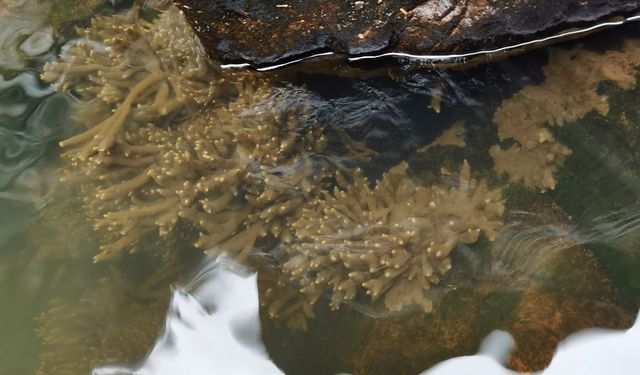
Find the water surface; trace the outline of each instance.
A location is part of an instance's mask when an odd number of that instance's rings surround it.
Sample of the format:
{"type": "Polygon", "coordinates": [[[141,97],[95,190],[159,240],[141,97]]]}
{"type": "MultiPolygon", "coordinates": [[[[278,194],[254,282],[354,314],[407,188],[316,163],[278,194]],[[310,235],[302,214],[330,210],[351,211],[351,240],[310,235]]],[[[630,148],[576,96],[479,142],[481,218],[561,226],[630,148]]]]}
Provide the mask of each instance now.
{"type": "Polygon", "coordinates": [[[48,2],[4,1],[1,16],[0,105],[0,308],[0,374],[81,374],[99,366],[97,373],[163,373],[161,364],[188,353],[198,359],[213,351],[227,361],[193,363],[192,374],[256,364],[279,374],[416,374],[450,358],[476,353],[483,339],[496,329],[510,333],[517,346],[503,365],[517,371],[538,371],[549,365],[556,345],[570,334],[589,327],[628,329],[637,317],[640,289],[638,148],[640,40],[633,26],[614,29],[589,37],[464,70],[441,70],[417,64],[371,66],[315,63],[268,73],[221,69],[202,55],[177,12],[161,2],[149,2],[138,11],[89,2],[64,16],[48,2]],[[32,34],[52,32],[53,44],[32,56],[19,49],[32,34]],[[229,300],[244,301],[235,319],[229,300]],[[82,38],[74,33],[75,24],[88,29],[82,38]],[[71,138],[95,127],[90,137],[71,138]]]}

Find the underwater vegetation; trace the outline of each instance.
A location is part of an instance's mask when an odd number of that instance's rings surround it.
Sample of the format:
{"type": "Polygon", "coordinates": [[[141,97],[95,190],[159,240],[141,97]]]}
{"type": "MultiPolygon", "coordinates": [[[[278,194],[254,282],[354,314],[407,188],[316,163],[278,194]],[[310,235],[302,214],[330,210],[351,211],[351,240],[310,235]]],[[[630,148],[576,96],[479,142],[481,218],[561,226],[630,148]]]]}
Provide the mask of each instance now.
{"type": "Polygon", "coordinates": [[[86,250],[97,248],[99,241],[88,222],[80,215],[82,201],[69,186],[62,184],[53,190],[51,199],[28,228],[28,242],[20,257],[26,262],[21,277],[30,287],[23,291],[22,298],[33,299],[41,293],[48,297],[37,305],[39,312],[35,319],[36,335],[41,343],[38,374],[88,374],[95,367],[107,364],[136,364],[149,353],[162,330],[171,292],[169,286],[183,281],[190,259],[183,254],[179,240],[141,245],[146,247],[153,246],[154,252],[141,252],[116,261],[91,264],[91,252],[86,250]],[[83,285],[79,289],[72,285],[83,285]]]}
{"type": "Polygon", "coordinates": [[[126,14],[94,19],[92,27],[81,31],[85,38],[64,48],[61,60],[46,67],[42,77],[59,90],[72,89],[80,94],[85,108],[75,116],[89,129],[61,143],[71,164],[66,180],[81,182],[87,193],[86,208],[98,228],[107,230],[112,242],[104,245],[95,260],[102,260],[132,248],[141,237],[153,231],[168,237],[179,220],[185,220],[200,228],[200,238],[195,242],[198,247],[243,258],[248,256],[257,239],[270,233],[277,238],[288,235],[282,218],[302,205],[302,197],[316,190],[323,175],[323,163],[308,156],[325,148],[326,140],[320,129],[303,129],[300,124],[304,116],[304,108],[294,108],[284,112],[274,107],[278,94],[263,84],[238,83],[238,97],[230,104],[214,105],[216,96],[229,91],[222,78],[216,83],[217,70],[203,54],[199,44],[178,12],[173,8],[152,23],[137,19],[136,8],[126,14]],[[113,113],[96,123],[95,119],[106,108],[112,108],[113,113]],[[190,106],[199,113],[192,116],[180,112],[190,106]],[[258,105],[271,95],[277,95],[264,105],[258,105]]]}
{"type": "MultiPolygon", "coordinates": [[[[200,233],[194,244],[212,254],[227,254],[243,261],[254,253],[257,245],[267,243],[267,238],[278,240],[286,250],[282,266],[288,282],[305,295],[305,316],[312,316],[311,308],[326,289],[333,289],[332,307],[337,310],[343,299],[353,299],[361,288],[375,300],[382,296],[386,307],[393,312],[416,304],[428,313],[432,306],[424,294],[451,266],[448,255],[458,243],[474,243],[482,232],[492,240],[501,226],[502,207],[499,192],[472,178],[468,163],[463,164],[457,188],[428,188],[417,185],[406,175],[407,165],[396,166],[372,190],[362,171],[341,165],[342,172],[333,173],[339,163],[322,154],[328,144],[323,128],[310,122],[304,102],[304,89],[274,88],[266,83],[235,76],[228,81],[206,56],[180,14],[172,7],[151,23],[140,18],[136,7],[124,14],[95,17],[90,28],[77,30],[81,38],[64,46],[59,60],[47,65],[41,77],[59,91],[70,91],[80,96],[75,117],[87,130],[60,143],[70,164],[62,179],[82,187],[85,211],[106,239],[94,261],[102,261],[134,249],[145,235],[172,236],[179,222],[187,222],[200,233]],[[332,248],[337,239],[327,241],[324,230],[337,231],[342,248],[332,248]],[[298,105],[279,106],[286,96],[296,97],[298,105]],[[232,101],[218,103],[216,99],[235,92],[232,101]],[[331,194],[328,188],[337,182],[338,187],[331,194]],[[415,203],[432,202],[427,206],[415,203]]],[[[366,150],[342,134],[342,140],[353,155],[367,157],[366,150]]],[[[274,298],[271,309],[275,318],[288,299],[274,298]]]]}
{"type": "MultiPolygon", "coordinates": [[[[350,357],[352,367],[364,374],[382,373],[408,356],[414,371],[475,346],[468,336],[478,337],[490,328],[516,328],[516,336],[524,342],[534,337],[553,343],[585,325],[606,323],[609,315],[621,317],[611,325],[625,326],[632,318],[612,306],[609,284],[597,290],[605,297],[594,299],[594,308],[569,292],[554,293],[536,285],[526,290],[535,265],[552,268],[569,258],[537,258],[523,250],[542,248],[539,232],[532,232],[525,249],[521,235],[508,243],[520,249],[508,254],[515,270],[496,283],[488,269],[480,283],[464,270],[463,257],[495,257],[506,236],[522,230],[508,225],[509,193],[530,197],[555,188],[557,177],[573,150],[556,139],[553,127],[572,123],[593,112],[608,114],[608,100],[597,88],[605,80],[626,91],[635,86],[640,43],[630,39],[620,51],[594,52],[579,48],[554,50],[544,71],[544,84],[526,87],[501,103],[493,118],[500,143],[483,152],[509,184],[475,160],[430,166],[442,175],[429,183],[415,174],[413,166],[424,154],[456,152],[471,145],[473,128],[458,120],[419,152],[415,162],[401,162],[376,179],[366,163],[373,153],[338,130],[342,124],[322,124],[312,114],[312,98],[306,88],[274,82],[273,76],[223,71],[208,57],[180,12],[171,6],[154,18],[142,17],[137,5],[127,12],[94,18],[89,27],[77,29],[78,38],[63,45],[59,59],[46,65],[41,77],[59,91],[75,97],[73,119],[83,130],[60,143],[64,153],[63,182],[80,190],[82,211],[101,238],[94,262],[117,266],[130,261],[131,253],[149,248],[165,261],[159,273],[177,268],[171,257],[182,257],[179,252],[194,245],[212,256],[228,256],[259,268],[263,314],[298,329],[307,329],[317,311],[340,310],[345,304],[378,314],[351,323],[357,338],[370,337],[371,344],[350,357]],[[148,243],[162,243],[179,249],[166,250],[148,243]],[[348,155],[335,156],[334,143],[348,155]],[[509,284],[517,270],[520,284],[509,284]]],[[[115,273],[88,287],[81,296],[56,298],[38,320],[38,334],[43,343],[40,374],[84,374],[96,365],[139,361],[152,346],[162,324],[169,292],[135,283],[115,273]]],[[[65,247],[71,239],[55,237],[57,216],[40,228],[40,236],[51,238],[51,247],[39,249],[39,257],[81,259],[91,246],[65,247]]],[[[545,365],[550,351],[533,343],[512,359],[511,367],[525,371],[545,365]]],[[[573,285],[600,273],[595,266],[565,283],[573,285]]],[[[563,270],[534,277],[563,280],[563,270]]],[[[553,237],[549,242],[565,249],[570,239],[553,237]]],[[[54,206],[50,208],[64,216],[75,210],[54,206]]],[[[69,220],[64,230],[73,231],[74,222],[69,220]]]]}
{"type": "Polygon", "coordinates": [[[44,348],[40,355],[40,367],[36,374],[70,374],[88,374],[96,366],[108,364],[135,364],[147,355],[161,331],[169,302],[170,292],[165,286],[167,282],[173,281],[179,269],[175,264],[167,263],[148,279],[141,283],[135,283],[125,278],[116,270],[112,270],[111,274],[100,279],[83,293],[76,297],[53,298],[49,303],[48,309],[37,318],[38,327],[36,332],[44,348]]]}
{"type": "Polygon", "coordinates": [[[443,131],[441,135],[437,137],[434,141],[422,147],[417,150],[418,153],[426,153],[429,149],[440,146],[448,146],[465,147],[466,145],[463,135],[465,133],[463,121],[457,121],[450,126],[450,127],[443,131]]]}
{"type": "Polygon", "coordinates": [[[93,153],[108,151],[115,143],[116,136],[128,118],[132,117],[141,121],[151,121],[160,119],[192,102],[206,104],[215,98],[217,85],[213,84],[219,75],[209,60],[201,53],[198,42],[185,24],[179,12],[172,8],[161,14],[153,23],[141,18],[139,5],[127,12],[108,16],[97,16],[92,19],[90,27],[76,30],[80,38],[65,45],[61,51],[59,60],[46,65],[42,76],[43,80],[53,83],[54,88],[61,91],[71,88],[86,101],[94,99],[111,107],[114,113],[104,121],[84,124],[91,129],[68,141],[67,146],[82,146],[82,152],[78,156],[85,159],[93,153]],[[95,142],[94,135],[99,136],[101,143],[95,142]]]}
{"type": "MultiPolygon", "coordinates": [[[[507,222],[494,242],[479,241],[473,246],[460,245],[449,255],[453,266],[426,294],[433,304],[433,311],[426,315],[416,308],[397,315],[366,300],[345,302],[338,314],[320,302],[314,310],[315,318],[307,321],[306,332],[297,334],[284,329],[271,322],[269,309],[261,310],[264,335],[270,355],[286,373],[298,374],[309,373],[325,374],[344,372],[359,374],[417,374],[447,358],[474,353],[483,338],[495,329],[506,330],[516,338],[517,349],[508,360],[508,368],[524,372],[538,371],[547,366],[559,341],[576,331],[589,327],[604,327],[612,329],[626,329],[632,323],[638,310],[621,307],[620,294],[589,248],[593,241],[609,241],[604,237],[590,238],[587,228],[580,230],[571,226],[570,220],[559,207],[551,205],[546,208],[522,214],[520,218],[506,217],[507,222]],[[291,359],[292,350],[299,354],[291,359]]],[[[544,195],[538,202],[543,203],[547,200],[544,195]]],[[[271,280],[262,280],[264,284],[271,284],[271,280]]],[[[543,196],[536,191],[532,195],[543,196]]]]}
{"type": "Polygon", "coordinates": [[[625,42],[621,51],[595,52],[576,47],[570,50],[562,49],[553,49],[550,55],[549,62],[543,69],[545,81],[542,85],[526,87],[503,102],[496,112],[493,120],[498,128],[498,134],[501,141],[512,141],[516,143],[505,149],[498,145],[492,147],[490,153],[495,163],[495,170],[500,174],[508,174],[510,182],[519,182],[528,187],[544,190],[556,188],[555,175],[564,163],[571,150],[556,140],[547,126],[559,126],[576,121],[593,111],[603,115],[608,113],[609,105],[606,97],[598,94],[598,85],[604,81],[609,81],[627,91],[636,85],[636,69],[640,62],[640,40],[630,39],[625,42]]]}
{"type": "Polygon", "coordinates": [[[460,243],[470,244],[477,241],[482,232],[493,241],[502,225],[503,208],[500,190],[491,190],[484,181],[472,179],[469,165],[466,161],[461,168],[457,185],[451,188],[425,187],[414,182],[407,174],[408,165],[403,163],[391,169],[371,188],[362,170],[356,169],[348,176],[337,173],[338,186],[331,192],[326,192],[306,204],[299,219],[293,222],[294,242],[288,249],[289,258],[283,266],[284,273],[298,285],[313,305],[327,289],[332,290],[331,309],[338,310],[344,300],[351,300],[364,291],[372,300],[383,299],[385,307],[391,311],[401,311],[412,305],[420,306],[426,313],[432,311],[432,304],[425,294],[452,266],[449,254],[460,243]]]}

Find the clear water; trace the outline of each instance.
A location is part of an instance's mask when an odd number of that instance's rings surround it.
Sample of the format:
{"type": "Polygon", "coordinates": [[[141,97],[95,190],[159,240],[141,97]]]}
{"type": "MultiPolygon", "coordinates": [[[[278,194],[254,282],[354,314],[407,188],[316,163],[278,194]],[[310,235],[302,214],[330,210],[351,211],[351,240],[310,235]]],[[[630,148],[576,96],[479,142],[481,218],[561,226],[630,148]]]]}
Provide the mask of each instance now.
{"type": "MultiPolygon", "coordinates": [[[[211,67],[210,77],[187,74],[178,52],[195,43],[179,32],[164,54],[157,46],[168,41],[163,33],[152,43],[145,37],[124,47],[126,64],[113,68],[117,74],[132,68],[130,78],[113,75],[94,85],[115,87],[114,99],[101,106],[87,104],[87,80],[66,70],[59,78],[70,85],[63,90],[39,79],[46,62],[61,61],[78,41],[72,26],[90,27],[89,19],[99,13],[107,17],[128,12],[128,3],[115,7],[99,2],[0,1],[0,374],[82,374],[103,366],[97,373],[128,373],[127,366],[149,374],[185,371],[190,373],[237,372],[303,374],[416,374],[448,358],[475,353],[483,339],[497,328],[510,333],[518,346],[503,365],[518,371],[540,370],[549,364],[556,344],[572,333],[590,327],[629,329],[637,314],[640,300],[639,205],[639,89],[635,81],[640,61],[637,30],[631,25],[583,38],[584,48],[570,42],[464,70],[440,70],[418,64],[349,66],[325,61],[273,72],[223,71],[211,67]],[[142,91],[125,120],[130,144],[138,144],[148,121],[161,136],[154,147],[181,148],[173,129],[189,142],[197,138],[203,113],[216,116],[214,123],[233,130],[212,152],[237,162],[239,154],[219,150],[254,143],[246,177],[231,188],[223,215],[186,209],[203,202],[180,203],[169,190],[188,181],[214,181],[218,168],[200,167],[146,180],[119,193],[112,188],[135,177],[139,167],[116,163],[87,170],[82,158],[74,159],[74,145],[61,148],[59,143],[112,116],[158,60],[161,72],[175,73],[150,84],[155,96],[165,81],[169,99],[179,86],[195,99],[167,113],[152,112],[160,98],[142,91]],[[343,299],[311,264],[325,262],[347,282],[352,271],[384,277],[384,268],[405,270],[404,263],[375,263],[383,269],[363,269],[366,256],[384,254],[387,238],[413,230],[406,238],[434,237],[410,248],[413,256],[432,247],[451,254],[434,256],[452,268],[411,299],[398,291],[397,299],[387,298],[404,274],[382,287],[381,297],[373,301],[365,292],[374,284],[358,285],[354,299],[343,299]],[[360,167],[372,187],[380,178],[424,190],[427,200],[397,196],[377,220],[340,224],[313,214],[340,195],[333,188],[356,189],[351,202],[367,192],[352,171],[360,167]],[[165,203],[182,209],[174,226],[134,211],[165,203]],[[266,205],[248,202],[253,189],[278,190],[275,209],[291,203],[282,215],[269,213],[266,205]],[[239,227],[249,234],[233,242],[211,240],[246,209],[252,212],[239,227]],[[36,53],[24,48],[29,36],[52,31],[53,44],[36,53]],[[280,141],[294,134],[294,147],[283,153],[268,145],[271,136],[280,141]],[[329,260],[332,250],[360,257],[340,264],[329,260]],[[110,245],[138,230],[146,233],[125,246],[110,245]],[[277,128],[270,137],[259,137],[263,123],[277,128]],[[309,303],[314,294],[313,315],[295,308],[309,303]],[[236,257],[218,264],[216,256],[226,251],[236,257]],[[324,290],[300,292],[312,280],[324,290]],[[284,234],[286,223],[293,223],[293,241],[284,234]],[[213,353],[225,361],[198,362],[213,353]],[[478,181],[486,182],[487,190],[477,194],[478,181]],[[324,233],[318,223],[335,226],[324,233]],[[472,175],[464,177],[465,159],[472,175]],[[302,278],[294,271],[308,266],[302,278]],[[395,167],[407,163],[406,174],[395,167]],[[129,214],[118,222],[118,211],[129,214]],[[334,176],[341,169],[345,182],[334,176]]],[[[148,2],[135,22],[165,22],[166,3],[148,2]]],[[[161,30],[182,30],[177,13],[161,30]]],[[[166,165],[155,159],[147,165],[166,165]]],[[[87,44],[99,52],[100,44],[87,44]]]]}

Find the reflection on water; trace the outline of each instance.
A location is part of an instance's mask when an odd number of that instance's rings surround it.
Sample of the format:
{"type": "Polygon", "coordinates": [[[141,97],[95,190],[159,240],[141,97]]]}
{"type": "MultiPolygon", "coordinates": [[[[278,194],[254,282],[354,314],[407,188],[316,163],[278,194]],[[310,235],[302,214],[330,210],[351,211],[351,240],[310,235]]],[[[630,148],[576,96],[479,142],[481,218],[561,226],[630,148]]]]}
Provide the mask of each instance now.
{"type": "MultiPolygon", "coordinates": [[[[174,291],[162,334],[147,358],[136,368],[114,367],[103,367],[93,371],[94,375],[163,374],[188,373],[192,375],[200,375],[216,373],[235,374],[284,374],[269,359],[260,337],[259,302],[256,273],[252,274],[238,264],[224,260],[209,260],[192,282],[185,287],[174,291]]],[[[582,374],[601,374],[613,371],[617,374],[636,374],[638,349],[640,342],[640,316],[632,328],[625,332],[598,330],[585,330],[572,335],[561,343],[550,365],[542,374],[562,374],[578,372],[582,374]]],[[[422,375],[448,375],[479,371],[484,374],[499,375],[516,374],[503,367],[516,344],[512,337],[505,331],[494,331],[483,340],[476,355],[449,359],[422,373],[422,375]]]]}
{"type": "MultiPolygon", "coordinates": [[[[62,95],[50,95],[54,90],[42,85],[33,74],[22,73],[9,80],[0,77],[0,153],[0,200],[11,206],[29,208],[32,204],[41,207],[45,204],[47,197],[58,178],[50,167],[54,162],[43,158],[48,155],[53,155],[54,144],[69,134],[70,126],[60,127],[69,117],[70,98],[62,95]]],[[[10,231],[1,231],[0,236],[0,245],[4,242],[10,231]]]]}
{"type": "MultiPolygon", "coordinates": [[[[637,374],[637,356],[640,352],[636,349],[640,338],[640,316],[633,327],[625,332],[620,332],[600,330],[587,330],[574,334],[561,343],[549,367],[540,373],[548,375],[572,373],[589,374],[595,375],[612,372],[619,374],[637,374]]],[[[501,366],[500,357],[483,351],[484,343],[477,355],[450,359],[421,374],[424,375],[450,375],[473,372],[480,372],[484,374],[499,375],[516,374],[501,366]]],[[[510,349],[512,344],[509,339],[504,337],[496,338],[489,337],[485,340],[491,340],[492,349],[502,352],[510,349]]]]}
{"type": "MultiPolygon", "coordinates": [[[[639,239],[640,233],[639,207],[631,206],[622,210],[613,212],[594,219],[577,227],[566,223],[551,223],[544,225],[532,225],[530,219],[517,221],[504,228],[492,250],[497,261],[508,269],[516,270],[521,275],[534,274],[549,267],[549,263],[557,261],[557,256],[563,251],[578,246],[593,244],[608,245],[612,247],[625,248],[639,239]]],[[[626,251],[638,253],[633,247],[626,251]]],[[[531,213],[519,213],[523,216],[534,215],[531,213]]]]}
{"type": "Polygon", "coordinates": [[[20,1],[16,0],[2,0],[0,3],[0,70],[4,70],[19,69],[23,64],[23,60],[20,51],[20,45],[22,41],[42,27],[50,11],[51,3],[42,4],[35,0],[20,1]]]}
{"type": "Polygon", "coordinates": [[[195,375],[219,373],[230,374],[260,374],[271,375],[284,374],[270,361],[260,338],[259,304],[256,275],[250,273],[237,264],[223,260],[209,260],[192,282],[183,289],[178,289],[173,292],[163,332],[151,353],[138,368],[129,370],[115,367],[95,369],[94,374],[98,375],[119,374],[129,374],[152,375],[186,373],[195,375]]]}
{"type": "MultiPolygon", "coordinates": [[[[224,71],[206,56],[179,12],[164,2],[145,2],[120,10],[90,2],[65,18],[49,2],[12,2],[0,15],[10,20],[29,20],[30,29],[3,22],[4,46],[17,54],[0,79],[0,281],[4,338],[0,339],[0,373],[81,374],[149,373],[416,374],[446,359],[474,353],[492,331],[509,332],[517,347],[498,360],[510,369],[524,371],[539,370],[550,364],[556,345],[572,333],[590,327],[629,328],[640,306],[640,265],[637,196],[640,140],[637,84],[638,40],[632,30],[609,31],[606,37],[591,36],[582,48],[568,45],[461,71],[372,69],[367,71],[326,65],[268,73],[224,71]],[[202,262],[205,268],[185,287],[185,278],[202,262]],[[69,26],[77,20],[86,20],[72,37],[69,26]],[[60,54],[48,53],[52,43],[60,54]],[[87,15],[99,11],[89,24],[87,15]],[[18,37],[7,38],[12,27],[18,37]]],[[[78,2],[67,0],[59,8],[74,7],[78,2]]]]}

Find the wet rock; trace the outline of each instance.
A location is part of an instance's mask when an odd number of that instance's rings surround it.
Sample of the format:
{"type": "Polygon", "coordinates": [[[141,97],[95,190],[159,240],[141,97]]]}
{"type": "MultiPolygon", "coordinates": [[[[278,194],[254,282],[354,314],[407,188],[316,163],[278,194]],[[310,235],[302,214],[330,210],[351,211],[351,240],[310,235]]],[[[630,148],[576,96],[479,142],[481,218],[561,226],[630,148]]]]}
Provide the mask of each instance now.
{"type": "Polygon", "coordinates": [[[497,48],[552,34],[570,27],[587,25],[612,16],[632,14],[640,9],[640,1],[636,0],[384,0],[352,1],[269,0],[173,0],[180,6],[199,36],[210,55],[226,62],[248,62],[255,65],[265,65],[328,51],[349,55],[358,55],[385,52],[401,52],[415,54],[460,54],[497,48]]]}
{"type": "Polygon", "coordinates": [[[443,285],[454,278],[459,283],[467,278],[461,287],[448,289],[443,293],[438,292],[439,298],[432,313],[409,312],[399,315],[384,315],[372,305],[350,304],[338,312],[330,311],[323,302],[316,305],[315,319],[310,319],[307,332],[288,331],[280,322],[271,320],[262,308],[261,315],[263,338],[270,356],[279,367],[288,374],[322,375],[342,372],[369,375],[395,374],[415,375],[446,359],[476,353],[483,339],[494,329],[506,330],[514,337],[517,347],[507,361],[507,367],[522,372],[539,371],[548,365],[559,342],[574,332],[593,327],[625,329],[633,325],[636,309],[621,306],[615,287],[600,270],[592,255],[587,249],[572,245],[559,252],[540,250],[546,255],[517,254],[518,263],[527,265],[531,272],[515,272],[514,268],[503,262],[490,262],[489,268],[472,266],[481,258],[490,255],[480,249],[458,249],[457,266],[463,258],[469,258],[466,266],[455,268],[443,280],[443,285]]]}

